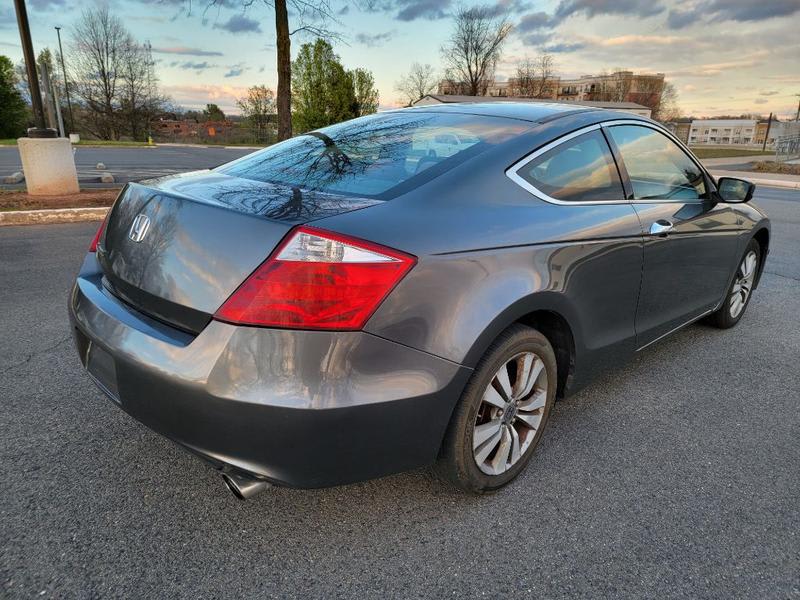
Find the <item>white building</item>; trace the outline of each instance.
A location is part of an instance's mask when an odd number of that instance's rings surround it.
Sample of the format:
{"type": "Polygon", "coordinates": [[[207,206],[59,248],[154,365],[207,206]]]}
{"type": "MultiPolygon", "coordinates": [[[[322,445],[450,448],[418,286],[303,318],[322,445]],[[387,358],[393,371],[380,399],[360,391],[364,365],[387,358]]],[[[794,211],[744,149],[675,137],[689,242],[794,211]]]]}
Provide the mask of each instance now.
{"type": "Polygon", "coordinates": [[[755,143],[757,121],[745,119],[705,119],[692,121],[688,143],[692,145],[726,145],[749,144],[755,143]]]}

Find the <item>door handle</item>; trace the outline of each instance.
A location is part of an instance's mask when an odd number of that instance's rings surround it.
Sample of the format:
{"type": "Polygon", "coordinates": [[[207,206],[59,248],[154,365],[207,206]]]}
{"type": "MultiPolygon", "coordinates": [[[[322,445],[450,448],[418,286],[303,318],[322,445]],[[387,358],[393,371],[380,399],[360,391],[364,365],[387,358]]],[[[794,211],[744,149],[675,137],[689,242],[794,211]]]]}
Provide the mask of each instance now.
{"type": "Polygon", "coordinates": [[[649,231],[651,235],[655,235],[665,237],[673,230],[673,223],[664,219],[660,219],[652,224],[649,231]]]}

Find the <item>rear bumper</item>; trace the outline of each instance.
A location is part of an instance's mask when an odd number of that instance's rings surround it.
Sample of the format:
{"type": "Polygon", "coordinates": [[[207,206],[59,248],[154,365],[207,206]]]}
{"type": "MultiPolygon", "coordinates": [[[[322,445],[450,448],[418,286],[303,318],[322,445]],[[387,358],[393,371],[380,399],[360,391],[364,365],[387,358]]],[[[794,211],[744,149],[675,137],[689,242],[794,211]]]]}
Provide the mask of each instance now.
{"type": "Polygon", "coordinates": [[[212,321],[196,338],[153,320],[121,303],[103,288],[95,256],[89,255],[71,293],[70,316],[81,361],[98,384],[123,410],[153,430],[198,453],[220,467],[229,466],[286,486],[321,487],[364,480],[429,464],[435,459],[453,408],[471,371],[453,363],[364,332],[311,332],[243,327],[212,321]]]}

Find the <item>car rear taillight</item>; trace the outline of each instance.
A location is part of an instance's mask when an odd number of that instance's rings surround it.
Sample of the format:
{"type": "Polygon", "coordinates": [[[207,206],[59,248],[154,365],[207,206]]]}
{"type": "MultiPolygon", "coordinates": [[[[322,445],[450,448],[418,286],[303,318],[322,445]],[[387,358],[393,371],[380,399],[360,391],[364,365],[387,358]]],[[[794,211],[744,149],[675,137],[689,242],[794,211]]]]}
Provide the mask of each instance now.
{"type": "Polygon", "coordinates": [[[108,213],[103,220],[94,237],[92,240],[88,252],[92,253],[97,251],[97,247],[106,225],[108,217],[108,213]]]}
{"type": "Polygon", "coordinates": [[[366,241],[335,233],[304,226],[294,230],[274,252],[233,294],[217,311],[214,319],[239,324],[285,328],[335,330],[360,330],[385,298],[417,261],[413,256],[366,241]]]}

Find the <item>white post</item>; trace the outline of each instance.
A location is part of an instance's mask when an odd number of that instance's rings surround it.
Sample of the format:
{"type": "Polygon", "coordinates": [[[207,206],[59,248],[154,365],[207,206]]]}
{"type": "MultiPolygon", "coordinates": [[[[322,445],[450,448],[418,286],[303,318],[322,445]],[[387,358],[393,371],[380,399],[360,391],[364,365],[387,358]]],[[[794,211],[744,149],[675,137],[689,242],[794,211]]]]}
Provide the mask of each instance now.
{"type": "Polygon", "coordinates": [[[52,195],[75,194],[80,192],[72,147],[68,138],[30,138],[26,137],[17,139],[18,148],[22,162],[27,190],[30,195],[52,195]]]}
{"type": "Polygon", "coordinates": [[[53,97],[55,106],[58,125],[60,137],[65,137],[65,131],[59,99],[56,88],[55,86],[52,86],[53,97]]]}

